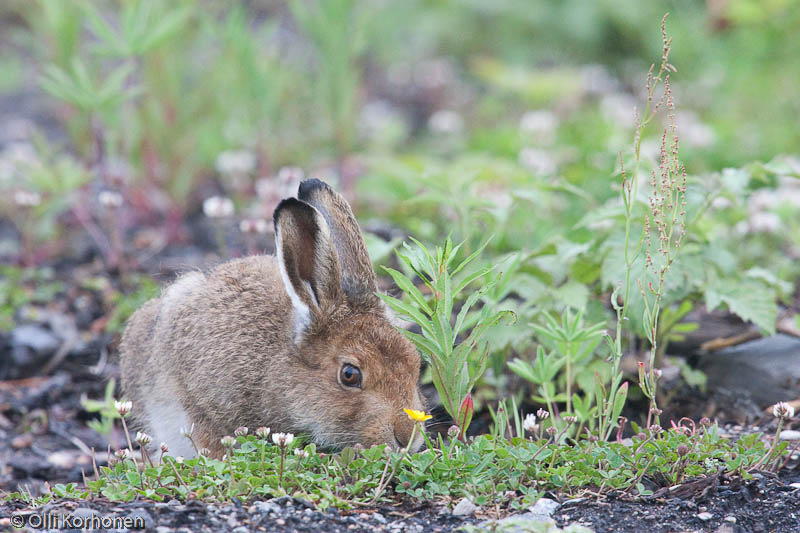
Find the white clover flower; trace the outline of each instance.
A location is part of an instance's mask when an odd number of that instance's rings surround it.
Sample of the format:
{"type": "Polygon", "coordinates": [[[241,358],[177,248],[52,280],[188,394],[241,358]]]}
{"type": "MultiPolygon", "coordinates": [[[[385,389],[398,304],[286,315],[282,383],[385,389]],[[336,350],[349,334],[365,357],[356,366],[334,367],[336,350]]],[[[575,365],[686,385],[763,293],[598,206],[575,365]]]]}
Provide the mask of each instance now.
{"type": "Polygon", "coordinates": [[[242,233],[259,234],[264,234],[268,231],[269,227],[268,222],[264,219],[260,218],[258,219],[244,219],[240,221],[239,228],[242,233]]]}
{"type": "Polygon", "coordinates": [[[779,216],[775,213],[771,212],[759,212],[751,215],[750,218],[749,229],[751,233],[775,233],[781,230],[783,226],[779,216]]]}
{"type": "Polygon", "coordinates": [[[191,426],[187,427],[181,427],[180,430],[181,435],[187,438],[191,438],[193,434],[194,430],[194,425],[192,422],[191,426]]]}
{"type": "Polygon", "coordinates": [[[166,443],[164,442],[163,441],[160,445],[161,452],[163,453],[167,453],[168,451],[168,447],[166,443]]]}
{"type": "Polygon", "coordinates": [[[540,419],[542,420],[546,420],[550,415],[549,411],[546,410],[542,408],[541,408],[537,410],[536,416],[540,419]]]}
{"type": "Polygon", "coordinates": [[[557,170],[557,163],[554,157],[547,151],[535,148],[528,147],[523,149],[519,152],[519,161],[520,165],[535,175],[549,175],[554,174],[557,170]]]}
{"type": "Polygon", "coordinates": [[[14,193],[14,202],[17,206],[24,207],[33,207],[37,206],[41,204],[41,195],[34,191],[19,190],[14,193]]]}
{"type": "Polygon", "coordinates": [[[234,212],[234,206],[233,202],[230,198],[218,196],[213,196],[203,201],[203,211],[205,215],[210,218],[223,218],[231,216],[234,212]]]}
{"type": "Polygon", "coordinates": [[[236,443],[236,439],[232,436],[228,435],[223,437],[222,438],[220,442],[224,448],[232,448],[236,443]]]}
{"type": "Polygon", "coordinates": [[[137,432],[135,440],[139,445],[143,447],[147,445],[152,442],[152,437],[146,433],[144,432],[137,432]]]}
{"type": "Polygon", "coordinates": [[[132,401],[115,401],[114,404],[115,408],[119,415],[123,417],[127,415],[131,411],[132,407],[132,401]]]}
{"type": "Polygon", "coordinates": [[[131,453],[129,449],[128,448],[124,448],[119,450],[118,449],[115,453],[115,454],[119,459],[123,460],[131,457],[131,453]]]}
{"type": "Polygon", "coordinates": [[[519,124],[520,132],[533,138],[540,143],[549,144],[553,140],[558,123],[558,119],[553,112],[546,110],[527,111],[521,118],[519,124]]]}
{"type": "Polygon", "coordinates": [[[538,427],[536,415],[531,413],[525,416],[523,423],[523,427],[525,431],[529,432],[533,432],[537,430],[539,426],[538,427]]]}
{"type": "Polygon", "coordinates": [[[260,438],[265,440],[270,433],[270,428],[268,427],[263,427],[263,426],[256,429],[256,435],[260,438]]]}
{"type": "Polygon", "coordinates": [[[184,457],[182,456],[178,456],[175,458],[175,462],[179,464],[183,464],[184,462],[184,457]]]}
{"type": "Polygon", "coordinates": [[[309,452],[305,450],[298,448],[294,450],[294,455],[298,456],[300,459],[304,459],[308,458],[309,454],[309,452]]]}
{"type": "Polygon", "coordinates": [[[707,148],[713,144],[715,139],[715,134],[713,128],[709,125],[701,121],[695,113],[683,111],[677,114],[676,121],[680,134],[681,141],[692,147],[707,148]]]}
{"type": "Polygon", "coordinates": [[[795,410],[793,406],[786,402],[779,402],[773,406],[773,415],[777,418],[791,418],[795,415],[795,410]]]}
{"type": "Polygon", "coordinates": [[[249,431],[248,427],[244,426],[240,426],[239,428],[238,426],[234,432],[234,436],[238,437],[241,436],[245,436],[247,435],[249,431]]]}
{"type": "Polygon", "coordinates": [[[98,195],[98,201],[103,207],[113,209],[118,208],[122,205],[123,201],[123,197],[119,192],[107,190],[102,190],[98,195]]]}
{"type": "Polygon", "coordinates": [[[297,184],[305,178],[305,174],[302,168],[294,166],[285,166],[280,168],[277,174],[278,181],[284,184],[297,184]]]}
{"type": "Polygon", "coordinates": [[[452,110],[439,110],[432,114],[428,121],[428,128],[433,132],[439,134],[453,134],[460,133],[464,127],[464,121],[460,114],[452,110]]]}
{"type": "Polygon", "coordinates": [[[291,433],[272,433],[272,439],[275,444],[281,447],[290,445],[294,438],[294,435],[291,433]]]}
{"type": "Polygon", "coordinates": [[[244,150],[228,150],[219,154],[216,161],[216,168],[219,173],[223,175],[241,175],[251,173],[256,167],[256,156],[252,152],[244,150]]]}

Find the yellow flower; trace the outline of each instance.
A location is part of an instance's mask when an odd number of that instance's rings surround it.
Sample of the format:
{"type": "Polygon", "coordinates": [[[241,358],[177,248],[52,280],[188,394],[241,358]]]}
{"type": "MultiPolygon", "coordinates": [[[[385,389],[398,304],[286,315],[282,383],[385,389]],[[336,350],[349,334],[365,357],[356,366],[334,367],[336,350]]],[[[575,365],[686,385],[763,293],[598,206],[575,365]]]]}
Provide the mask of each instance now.
{"type": "Polygon", "coordinates": [[[432,415],[427,414],[423,411],[419,411],[410,409],[403,408],[405,412],[412,421],[419,422],[424,422],[432,418],[432,415]]]}

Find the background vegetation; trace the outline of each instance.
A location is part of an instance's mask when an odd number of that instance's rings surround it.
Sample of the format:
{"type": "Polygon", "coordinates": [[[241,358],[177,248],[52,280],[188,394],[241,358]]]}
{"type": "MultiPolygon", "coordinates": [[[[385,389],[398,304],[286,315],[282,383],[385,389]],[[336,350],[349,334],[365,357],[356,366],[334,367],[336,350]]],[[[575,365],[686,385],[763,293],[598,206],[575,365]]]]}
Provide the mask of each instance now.
{"type": "MultiPolygon", "coordinates": [[[[114,277],[106,299],[109,333],[119,332],[126,316],[154,291],[152,258],[193,247],[222,258],[270,249],[271,209],[307,175],[328,180],[353,201],[376,265],[390,265],[383,287],[396,283],[403,291],[387,301],[423,330],[414,340],[435,369],[437,356],[454,358],[449,372],[465,376],[444,407],[466,429],[474,410],[507,398],[547,407],[560,439],[587,432],[609,438],[628,390],[618,362],[624,353],[648,364],[639,378],[647,404],[641,427],[658,422],[654,371],[668,365],[669,343],[694,328],[683,319],[693,310],[725,309],[772,335],[782,307],[791,304],[800,270],[800,139],[799,104],[800,4],[788,0],[666,1],[531,1],[365,0],[211,2],[203,0],[38,1],[10,0],[1,6],[0,113],[12,118],[1,124],[0,199],[5,227],[0,248],[8,266],[0,285],[0,327],[12,329],[22,305],[58,292],[49,265],[62,272],[83,261],[77,245],[114,277]],[[650,261],[661,249],[654,205],[668,192],[680,208],[665,223],[676,229],[662,263],[650,261]],[[657,24],[668,10],[667,31],[673,39],[668,63],[657,24]],[[406,246],[397,257],[393,252],[409,234],[427,245],[406,246]],[[446,323],[451,316],[456,326],[426,331],[426,320],[446,323]],[[666,190],[659,185],[665,164],[673,181],[666,190]],[[451,278],[458,291],[439,295],[451,278]],[[681,146],[671,144],[674,125],[681,146]]],[[[689,383],[701,386],[703,380],[683,365],[689,383]]]]}

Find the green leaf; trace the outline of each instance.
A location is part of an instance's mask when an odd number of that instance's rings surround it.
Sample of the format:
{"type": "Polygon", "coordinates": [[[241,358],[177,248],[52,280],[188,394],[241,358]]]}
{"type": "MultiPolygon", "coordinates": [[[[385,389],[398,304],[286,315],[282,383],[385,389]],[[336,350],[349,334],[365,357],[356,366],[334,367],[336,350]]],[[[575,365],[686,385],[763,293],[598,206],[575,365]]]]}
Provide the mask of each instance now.
{"type": "Polygon", "coordinates": [[[404,275],[400,272],[389,267],[382,267],[393,279],[398,287],[414,301],[420,309],[422,309],[427,315],[432,315],[433,311],[430,307],[422,294],[412,282],[404,275]]]}
{"type": "Polygon", "coordinates": [[[751,321],[767,334],[775,335],[778,308],[774,289],[755,279],[733,280],[727,279],[725,280],[715,280],[709,284],[705,292],[706,307],[710,312],[724,303],[730,311],[746,321],[751,321]]]}

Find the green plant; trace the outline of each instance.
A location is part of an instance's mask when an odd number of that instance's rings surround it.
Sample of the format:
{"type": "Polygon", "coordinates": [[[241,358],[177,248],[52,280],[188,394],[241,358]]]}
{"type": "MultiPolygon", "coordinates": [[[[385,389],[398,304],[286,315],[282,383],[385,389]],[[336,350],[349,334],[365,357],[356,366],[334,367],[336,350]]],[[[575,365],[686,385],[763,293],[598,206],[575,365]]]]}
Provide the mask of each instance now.
{"type": "Polygon", "coordinates": [[[116,448],[115,444],[112,440],[114,421],[120,417],[116,409],[114,396],[116,385],[116,380],[112,377],[107,383],[105,388],[103,400],[93,400],[86,397],[81,397],[81,405],[88,413],[96,413],[101,417],[98,419],[93,419],[87,422],[88,427],[96,431],[105,437],[112,448],[116,448]]]}
{"type": "MultiPolygon", "coordinates": [[[[748,472],[766,462],[772,468],[781,463],[787,454],[786,441],[772,449],[759,434],[750,434],[734,442],[721,436],[716,425],[707,423],[676,426],[665,431],[654,426],[633,437],[631,446],[616,442],[580,440],[571,446],[549,439],[510,437],[498,429],[465,442],[455,439],[420,452],[391,451],[382,445],[364,449],[346,448],[337,454],[319,453],[313,444],[305,444],[294,437],[281,447],[268,439],[266,433],[225,438],[228,453],[225,461],[201,455],[194,458],[173,457],[166,452],[137,466],[128,450],[121,450],[86,483],[85,490],[74,484],[56,488],[39,500],[24,492],[9,493],[5,499],[19,499],[40,505],[60,498],[89,499],[102,496],[114,501],[130,501],[139,497],[157,501],[193,498],[209,501],[245,501],[287,495],[313,502],[319,508],[337,507],[342,509],[402,501],[420,503],[433,500],[452,503],[465,496],[480,506],[521,510],[533,504],[544,490],[556,491],[567,497],[610,493],[648,496],[667,493],[676,485],[708,475],[751,477],[748,472]],[[387,469],[394,473],[392,485],[385,482],[387,469]]],[[[499,423],[507,424],[506,414],[499,423]]],[[[141,434],[139,440],[146,441],[148,437],[141,434]]]]}
{"type": "MultiPolygon", "coordinates": [[[[604,394],[603,384],[596,370],[594,380],[585,380],[583,385],[584,397],[578,393],[576,385],[577,370],[588,369],[587,360],[594,352],[600,342],[607,334],[604,329],[604,323],[598,323],[588,326],[583,325],[582,311],[574,314],[569,309],[562,315],[560,323],[545,312],[546,326],[540,326],[536,324],[531,325],[543,345],[539,346],[534,364],[518,357],[508,363],[509,368],[517,374],[538,386],[540,394],[533,398],[538,402],[546,404],[549,412],[554,414],[559,412],[556,402],[565,403],[565,411],[557,418],[553,418],[551,422],[560,429],[564,427],[563,416],[577,416],[579,424],[569,433],[577,438],[585,424],[591,430],[595,429],[597,418],[597,405],[601,405],[604,394]],[[556,375],[564,368],[564,393],[556,393],[556,375]]],[[[615,393],[612,417],[616,419],[623,408],[627,394],[627,386],[620,386],[615,393]]]]}
{"type": "Polygon", "coordinates": [[[486,244],[459,262],[456,258],[463,243],[454,246],[449,236],[441,247],[437,246],[432,254],[420,241],[414,240],[414,247],[404,243],[402,251],[396,251],[398,258],[423,282],[432,297],[426,298],[409,277],[395,269],[384,267],[408,298],[408,302],[386,295],[380,295],[384,302],[402,318],[415,322],[421,328],[422,334],[401,330],[417,347],[424,360],[430,364],[433,382],[447,412],[459,427],[463,439],[471,420],[474,408],[470,392],[486,368],[489,350],[482,338],[486,331],[506,316],[511,315],[510,311],[492,311],[486,306],[480,318],[462,341],[457,341],[464,330],[464,321],[471,308],[499,279],[501,274],[485,279],[494,270],[493,266],[483,267],[469,273],[462,273],[465,267],[480,254],[486,244]],[[484,284],[465,298],[452,325],[451,322],[455,304],[467,287],[477,280],[483,280],[484,284]]]}
{"type": "Polygon", "coordinates": [[[63,290],[63,284],[55,278],[54,272],[48,268],[22,268],[6,265],[0,265],[0,332],[9,331],[14,328],[16,313],[30,303],[45,304],[54,298],[57,294],[63,290]]]}

